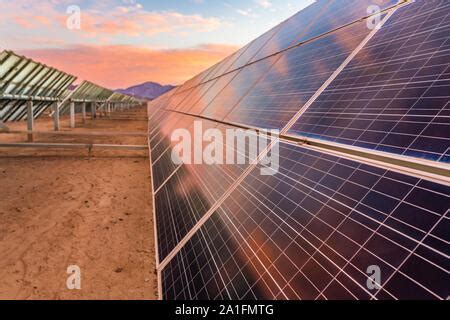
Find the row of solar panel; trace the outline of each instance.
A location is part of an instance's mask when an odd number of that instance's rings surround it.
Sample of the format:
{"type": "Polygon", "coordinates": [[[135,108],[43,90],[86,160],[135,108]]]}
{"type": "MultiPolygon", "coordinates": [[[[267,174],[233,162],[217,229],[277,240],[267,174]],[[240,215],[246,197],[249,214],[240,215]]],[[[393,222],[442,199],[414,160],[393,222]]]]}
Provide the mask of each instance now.
{"type": "Polygon", "coordinates": [[[38,118],[49,106],[58,101],[61,114],[69,113],[69,103],[68,96],[73,101],[79,102],[84,101],[90,102],[97,101],[108,101],[114,103],[125,103],[136,104],[141,102],[133,97],[114,92],[110,90],[94,84],[88,81],[84,81],[78,86],[74,90],[70,90],[70,86],[74,83],[76,77],[9,51],[4,51],[0,53],[0,121],[15,121],[27,119],[26,103],[28,99],[34,101],[34,117],[38,118]]]}
{"type": "MultiPolygon", "coordinates": [[[[150,141],[157,228],[158,259],[165,267],[161,270],[162,294],[164,299],[191,299],[246,298],[341,299],[446,298],[450,295],[448,283],[448,247],[450,231],[448,207],[450,190],[448,186],[331,154],[282,142],[280,146],[280,171],[274,176],[263,177],[255,165],[175,165],[171,158],[174,145],[170,138],[174,129],[184,128],[192,133],[195,115],[204,115],[191,93],[202,89],[202,99],[211,99],[204,104],[211,118],[229,121],[235,102],[250,99],[240,88],[251,90],[259,88],[253,99],[260,99],[252,110],[236,112],[236,122],[259,127],[284,128],[322,84],[370,32],[361,27],[367,21],[360,21],[326,36],[287,51],[279,58],[271,57],[196,87],[202,75],[185,84],[193,88],[189,94],[180,87],[155,100],[150,107],[150,141]],[[380,288],[368,289],[368,266],[379,266],[382,276],[380,288]],[[191,116],[169,111],[174,105],[184,113],[183,105],[192,105],[196,112],[191,116]],[[210,216],[192,236],[185,237],[205,215],[210,216]],[[216,95],[221,102],[209,108],[216,95]],[[274,65],[279,65],[279,72],[274,72],[274,65]]],[[[339,108],[347,108],[345,95],[383,72],[392,72],[393,59],[401,57],[392,40],[401,39],[400,35],[411,40],[407,47],[418,41],[415,35],[420,33],[424,36],[419,45],[426,45],[432,34],[433,46],[442,42],[438,26],[445,25],[449,9],[444,1],[418,1],[398,9],[367,45],[324,92],[298,119],[289,134],[296,134],[300,124],[311,119],[309,113],[315,104],[328,99],[335,100],[339,108]],[[417,26],[419,20],[422,31],[407,29],[406,25],[417,26]],[[358,80],[355,71],[368,78],[358,80]],[[336,88],[343,90],[342,96],[336,96],[336,88]],[[386,45],[384,53],[375,48],[386,45]]],[[[392,84],[401,84],[405,78],[399,72],[411,68],[401,66],[396,69],[399,75],[393,78],[381,76],[372,82],[381,95],[392,84]]],[[[370,86],[355,96],[355,123],[363,115],[378,125],[378,117],[357,108],[357,99],[362,99],[370,86]]],[[[315,137],[324,138],[334,127],[329,123],[327,127],[317,128],[315,137]]],[[[214,121],[203,120],[204,127],[225,130],[227,126],[214,121]]],[[[413,155],[443,161],[447,160],[434,158],[420,151],[413,155]]],[[[337,112],[336,121],[348,116],[348,112],[337,112]]],[[[318,2],[323,13],[330,2],[318,2]]],[[[435,90],[435,84],[427,84],[427,90],[435,90]]],[[[442,65],[434,61],[430,70],[442,65]]],[[[436,106],[442,114],[446,106],[436,106]]],[[[448,147],[448,139],[438,142],[448,147]]],[[[437,47],[437,57],[444,53],[437,47]]],[[[333,139],[341,137],[330,132],[333,139]]],[[[328,113],[329,106],[321,106],[328,113]]],[[[374,96],[365,99],[375,101],[374,96]]],[[[428,75],[436,73],[423,71],[428,75]]]]}
{"type": "MultiPolygon", "coordinates": [[[[339,74],[307,109],[290,131],[292,135],[313,137],[376,150],[449,163],[449,111],[450,73],[448,64],[449,56],[449,17],[450,4],[445,1],[417,1],[397,10],[384,26],[339,74]]],[[[165,108],[225,121],[264,128],[283,128],[311,98],[324,83],[371,31],[365,19],[322,37],[227,74],[191,89],[180,87],[168,101],[165,108]]],[[[306,16],[301,12],[298,17],[306,16]]]]}
{"type": "MultiPolygon", "coordinates": [[[[448,244],[449,238],[448,187],[360,163],[295,146],[281,144],[281,172],[275,176],[263,178],[256,168],[190,240],[162,272],[164,299],[238,299],[253,298],[261,299],[372,298],[445,298],[449,295],[448,278],[448,244]],[[374,265],[380,267],[382,276],[381,289],[369,290],[366,284],[369,276],[367,268],[374,265]]],[[[182,211],[178,215],[190,217],[190,212],[182,211]]],[[[183,197],[177,196],[171,203],[180,201],[183,197]]],[[[173,218],[170,211],[166,211],[167,219],[173,218]]]]}
{"type": "MultiPolygon", "coordinates": [[[[368,15],[368,7],[373,5],[373,1],[368,0],[364,0],[356,2],[351,0],[318,0],[313,4],[292,17],[275,27],[219,63],[185,83],[177,92],[180,93],[204,83],[215,79],[249,64],[269,57],[292,46],[309,41],[324,34],[358,20],[368,15]]],[[[397,0],[383,0],[375,2],[380,10],[384,10],[398,4],[397,0]]]]}
{"type": "MultiPolygon", "coordinates": [[[[445,283],[450,229],[448,210],[450,187],[298,146],[281,143],[279,174],[271,177],[260,176],[258,167],[254,169],[213,214],[162,271],[164,298],[171,299],[228,298],[404,298],[424,297],[445,298],[450,292],[445,283]],[[372,265],[380,266],[383,276],[383,290],[371,292],[365,285],[368,278],[367,268],[372,265]],[[412,265],[417,268],[411,273],[412,265]]],[[[173,128],[192,129],[194,117],[161,111],[152,117],[151,154],[153,166],[159,261],[163,262],[177,245],[233,184],[249,165],[173,165],[171,158],[172,147],[169,134],[173,128]],[[159,122],[164,129],[156,128],[159,122]]],[[[205,127],[225,128],[213,122],[202,121],[205,127]]]]}

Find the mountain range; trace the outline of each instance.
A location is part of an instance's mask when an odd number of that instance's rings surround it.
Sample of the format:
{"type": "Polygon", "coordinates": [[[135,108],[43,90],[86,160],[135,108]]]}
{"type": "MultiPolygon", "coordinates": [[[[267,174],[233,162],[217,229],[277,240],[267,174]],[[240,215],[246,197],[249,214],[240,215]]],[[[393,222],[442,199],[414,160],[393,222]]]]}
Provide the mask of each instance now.
{"type": "Polygon", "coordinates": [[[161,85],[161,84],[150,81],[124,89],[118,89],[114,91],[124,94],[133,96],[139,98],[149,99],[152,100],[169,91],[176,87],[175,86],[169,85],[161,85]]]}

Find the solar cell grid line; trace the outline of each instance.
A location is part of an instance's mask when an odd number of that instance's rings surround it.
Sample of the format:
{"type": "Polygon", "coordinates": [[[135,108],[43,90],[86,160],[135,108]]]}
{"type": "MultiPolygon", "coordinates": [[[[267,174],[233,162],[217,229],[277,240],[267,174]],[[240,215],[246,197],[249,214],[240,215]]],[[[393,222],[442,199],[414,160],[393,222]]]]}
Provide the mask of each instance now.
{"type": "Polygon", "coordinates": [[[171,150],[169,147],[166,152],[164,152],[161,156],[154,160],[153,165],[154,170],[153,183],[155,190],[155,195],[159,191],[168,180],[177,172],[181,165],[177,164],[174,164],[171,158],[171,150]]]}
{"type": "Polygon", "coordinates": [[[370,32],[365,23],[361,22],[327,37],[309,43],[286,52],[275,62],[267,73],[263,73],[256,83],[238,101],[234,101],[227,113],[225,119],[231,121],[238,121],[259,126],[281,128],[292,117],[302,104],[306,102],[310,97],[341,64],[358,45],[370,32]],[[266,113],[270,119],[270,124],[260,118],[266,113]]]}
{"type": "Polygon", "coordinates": [[[215,72],[225,63],[229,60],[231,56],[226,56],[223,60],[218,62],[217,64],[210,68],[211,69],[208,73],[208,76],[205,76],[205,79],[193,86],[188,86],[184,84],[180,86],[180,88],[177,92],[177,94],[185,94],[186,92],[187,91],[198,88],[200,85],[211,82],[211,81],[215,81],[218,79],[216,78],[209,79],[209,75],[210,75],[215,72]]]}
{"type": "Polygon", "coordinates": [[[273,300],[276,296],[273,291],[276,286],[274,281],[263,268],[260,262],[250,256],[251,253],[242,238],[234,232],[229,232],[230,222],[219,219],[215,214],[190,241],[170,263],[163,271],[163,284],[170,283],[166,286],[163,286],[164,298],[169,299],[179,299],[185,296],[184,292],[191,287],[190,291],[198,292],[189,299],[203,299],[208,296],[213,299],[256,299],[262,296],[273,300]],[[178,268],[177,272],[171,272],[173,268],[179,265],[178,260],[185,258],[189,273],[178,268]],[[185,278],[185,282],[189,283],[189,286],[180,286],[176,283],[187,273],[192,274],[191,279],[185,278]],[[178,274],[172,285],[166,278],[172,274],[178,274]],[[207,269],[206,281],[197,281],[207,269]],[[211,282],[222,282],[223,289],[217,286],[211,286],[211,282]],[[174,287],[178,288],[177,292],[173,292],[174,287]]]}
{"type": "Polygon", "coordinates": [[[367,8],[372,5],[376,5],[383,11],[403,2],[404,1],[390,0],[375,1],[371,0],[354,1],[350,0],[340,0],[324,1],[320,0],[301,11],[287,21],[286,25],[272,40],[268,45],[261,50],[251,61],[256,61],[272,54],[290,47],[298,43],[304,42],[323,34],[334,31],[344,26],[355,22],[371,15],[367,12],[367,8]],[[276,44],[276,48],[272,47],[276,44]]]}
{"type": "Polygon", "coordinates": [[[261,78],[266,74],[279,59],[279,55],[266,59],[258,63],[246,67],[240,70],[230,82],[226,85],[222,91],[218,93],[214,99],[202,110],[201,115],[213,118],[219,120],[223,120],[226,116],[240,100],[254,85],[261,78]]]}
{"type": "MultiPolygon", "coordinates": [[[[210,75],[214,73],[220,66],[226,58],[223,60],[218,62],[214,65],[208,69],[201,81],[193,86],[191,87],[193,88],[197,87],[205,83],[208,83],[210,80],[210,75]]],[[[180,92],[190,89],[189,86],[184,87],[184,85],[181,89],[180,87],[180,92]]]]}
{"type": "Polygon", "coordinates": [[[357,146],[409,156],[445,162],[449,161],[446,155],[449,138],[447,134],[449,123],[446,109],[449,99],[447,92],[449,75],[447,62],[449,55],[448,37],[445,33],[450,6],[442,1],[425,2],[417,1],[407,6],[400,8],[382,29],[342,72],[336,80],[302,116],[291,130],[292,134],[316,137],[350,145],[357,146]]]}
{"type": "Polygon", "coordinates": [[[174,109],[174,111],[186,112],[190,110],[196,102],[200,100],[216,82],[214,81],[210,81],[208,82],[200,85],[191,92],[182,103],[179,104],[177,108],[174,109]]]}
{"type": "Polygon", "coordinates": [[[242,54],[248,47],[248,45],[242,47],[233,53],[221,63],[215,71],[209,75],[209,79],[211,79],[219,77],[225,73],[230,67],[242,54]]]}
{"type": "Polygon", "coordinates": [[[198,74],[181,85],[179,90],[178,93],[191,89],[200,83],[202,79],[203,78],[205,77],[205,73],[209,72],[209,69],[208,69],[198,74]]]}
{"type": "MultiPolygon", "coordinates": [[[[412,142],[411,143],[410,145],[414,143],[414,142],[417,138],[418,137],[423,136],[422,134],[430,124],[428,124],[419,135],[416,135],[416,139],[412,142]]],[[[431,86],[436,87],[435,85],[436,85],[437,80],[433,80],[435,81],[431,84],[431,86]]],[[[426,63],[427,64],[432,58],[433,57],[429,57],[426,63]]],[[[383,142],[382,140],[378,145],[382,144],[383,142]]],[[[436,119],[436,114],[433,119],[433,120],[436,119]]],[[[416,76],[419,71],[417,71],[415,75],[416,76]]],[[[400,121],[402,121],[404,117],[402,117],[400,121]]],[[[409,83],[404,86],[406,87],[409,83]]],[[[422,95],[423,96],[419,98],[421,98],[424,96],[422,95]]]]}
{"type": "MultiPolygon", "coordinates": [[[[255,299],[262,299],[260,298],[269,299],[273,299],[281,296],[285,298],[289,298],[279,293],[278,294],[274,294],[272,291],[271,296],[269,296],[260,294],[255,296],[254,293],[252,297],[247,297],[248,300],[248,298],[255,299]]],[[[214,216],[212,216],[205,226],[209,223],[210,223],[210,220],[216,220],[218,216],[216,215],[214,216]]],[[[223,252],[223,247],[217,248],[216,246],[215,248],[216,252],[223,252]]],[[[290,291],[291,293],[296,295],[290,297],[292,298],[299,299],[299,296],[295,294],[291,289],[290,291]]],[[[170,265],[177,262],[175,257],[174,260],[171,261],[167,268],[170,268],[170,265]]],[[[223,231],[221,232],[214,232],[214,235],[219,235],[224,233],[223,231]]],[[[183,248],[180,252],[181,255],[182,253],[185,248],[183,248]]],[[[269,277],[273,280],[271,281],[275,281],[273,277],[269,277]]],[[[237,298],[241,298],[242,300],[242,296],[237,296],[237,298]]],[[[234,234],[236,232],[230,232],[230,234],[234,234]]],[[[251,259],[249,257],[247,260],[251,261],[251,259]]],[[[198,268],[195,269],[199,270],[202,269],[200,268],[202,267],[198,268]]],[[[199,232],[203,232],[201,228],[199,232]]],[[[252,259],[256,259],[257,256],[255,255],[256,256],[252,259]]],[[[189,259],[189,261],[192,261],[194,259],[189,259]]],[[[270,291],[270,289],[265,289],[268,291],[270,291]]],[[[245,238],[241,238],[244,240],[245,242],[245,238]]],[[[282,290],[279,288],[278,286],[278,290],[282,290]]],[[[235,299],[236,299],[236,297],[232,297],[235,299]]],[[[192,238],[191,241],[193,241],[192,238]]],[[[186,246],[189,247],[189,245],[186,246]]],[[[193,238],[194,239],[195,235],[193,238]]],[[[233,275],[234,277],[234,272],[233,275]]],[[[195,280],[190,280],[193,281],[195,280]]],[[[252,286],[251,284],[250,287],[252,286]]]]}
{"type": "MultiPolygon", "coordinates": [[[[403,261],[389,277],[385,282],[382,288],[378,289],[377,294],[381,292],[381,290],[387,291],[386,288],[390,285],[390,281],[395,277],[404,276],[402,277],[407,278],[410,280],[414,280],[406,274],[400,271],[400,270],[405,264],[417,249],[422,244],[425,239],[434,229],[440,222],[445,216],[441,216],[440,220],[436,222],[432,228],[428,232],[420,241],[412,251],[408,255],[403,261]]],[[[443,295],[434,292],[430,289],[423,285],[422,285],[416,281],[413,283],[418,284],[425,290],[436,298],[439,299],[447,299],[450,292],[450,288],[446,287],[446,291],[442,291],[443,295]]],[[[408,293],[413,298],[415,294],[408,293]]],[[[444,272],[447,271],[447,277],[449,271],[444,269],[444,272]]],[[[391,290],[396,290],[395,285],[391,290]]]]}
{"type": "MultiPolygon", "coordinates": [[[[448,196],[447,195],[447,197],[448,197],[448,196]]],[[[445,269],[444,268],[444,270],[445,270],[445,269]]]]}
{"type": "Polygon", "coordinates": [[[202,83],[206,81],[212,73],[213,73],[220,63],[219,61],[218,63],[217,63],[209,68],[202,74],[202,79],[201,77],[200,82],[195,84],[195,86],[197,86],[202,83]]]}
{"type": "Polygon", "coordinates": [[[197,222],[190,230],[179,242],[167,256],[161,262],[159,268],[163,269],[170,261],[183,247],[189,240],[201,227],[219,207],[222,202],[226,199],[236,186],[240,184],[241,182],[256,165],[259,161],[269,153],[275,143],[278,143],[277,139],[273,139],[265,149],[259,154],[257,158],[253,161],[241,172],[237,174],[233,183],[225,188],[221,195],[208,210],[203,215],[197,222]]]}
{"type": "MultiPolygon", "coordinates": [[[[154,153],[155,159],[153,160],[155,169],[153,170],[156,172],[154,182],[156,193],[159,191],[163,184],[165,184],[176,172],[181,166],[180,164],[174,164],[172,158],[172,152],[173,144],[168,142],[166,149],[158,155],[158,153],[154,153]]],[[[191,136],[194,135],[193,131],[194,129],[193,122],[196,118],[189,117],[183,122],[178,124],[179,128],[184,128],[190,132],[191,136]]],[[[217,124],[210,122],[203,122],[203,129],[213,128],[217,126],[217,124]]],[[[206,175],[208,170],[204,170],[204,172],[206,175]]],[[[209,177],[214,180],[214,176],[209,177]]],[[[194,167],[191,171],[195,171],[194,167]]]]}
{"type": "MultiPolygon", "coordinates": [[[[212,299],[216,297],[214,294],[220,294],[220,288],[222,287],[226,288],[223,290],[228,294],[225,296],[230,296],[229,289],[223,284],[225,283],[222,276],[219,273],[219,279],[207,277],[214,272],[210,269],[205,271],[204,269],[210,266],[206,263],[199,263],[199,260],[203,260],[205,257],[193,256],[195,253],[192,249],[188,254],[191,258],[183,263],[184,270],[189,270],[189,276],[185,273],[186,286],[189,292],[189,299],[199,298],[202,297],[206,299],[212,299]],[[194,279],[200,275],[202,283],[210,282],[215,290],[213,294],[206,292],[202,293],[202,290],[195,290],[195,288],[189,288],[192,284],[192,280],[190,281],[189,279],[194,279]],[[195,267],[194,272],[189,268],[193,263],[198,263],[195,267]],[[203,272],[194,273],[195,271],[203,269],[203,272]],[[184,267],[187,263],[188,268],[184,267]],[[194,291],[194,294],[190,293],[194,291]]],[[[215,268],[217,269],[217,265],[214,257],[212,253],[210,248],[201,241],[203,239],[198,239],[201,240],[197,242],[197,246],[200,245],[202,246],[202,250],[208,251],[209,257],[210,255],[209,261],[212,261],[215,268]]],[[[179,290],[178,296],[173,295],[178,299],[181,298],[180,293],[183,293],[183,291],[179,290]]],[[[184,256],[177,257],[182,261],[184,261],[184,256]]],[[[202,231],[198,237],[205,237],[202,231]]],[[[177,278],[173,281],[174,285],[178,280],[177,278]]]]}
{"type": "MultiPolygon", "coordinates": [[[[238,178],[249,164],[223,165],[210,165],[206,164],[198,165],[192,165],[184,164],[176,167],[172,174],[169,169],[163,179],[159,176],[155,176],[154,182],[157,223],[165,225],[159,229],[159,243],[166,243],[168,246],[161,246],[159,250],[160,256],[159,258],[163,263],[168,253],[174,249],[175,244],[179,242],[210,208],[212,204],[216,202],[233,182],[233,181],[238,178]],[[167,226],[167,216],[175,217],[175,227],[167,226]],[[179,240],[176,242],[171,240],[175,238],[179,240]],[[169,206],[166,202],[170,202],[169,206]]],[[[158,168],[156,162],[152,167],[154,173],[158,168]]],[[[217,124],[211,123],[210,125],[213,127],[217,124]]],[[[158,166],[164,166],[163,162],[158,166]]],[[[166,151],[170,154],[171,150],[166,151]]]]}
{"type": "Polygon", "coordinates": [[[150,139],[152,150],[157,151],[157,154],[161,154],[170,144],[170,138],[174,129],[180,128],[184,128],[189,125],[187,123],[193,120],[189,118],[191,117],[184,116],[176,113],[168,112],[168,116],[157,123],[153,124],[156,129],[150,139]]]}
{"type": "Polygon", "coordinates": [[[217,70],[208,77],[210,79],[216,78],[222,76],[227,73],[240,68],[248,64],[253,57],[272,39],[277,32],[281,29],[288,19],[287,19],[263,34],[254,40],[249,43],[236,53],[236,59],[233,60],[226,64],[222,64],[221,68],[217,70]]]}
{"type": "Polygon", "coordinates": [[[178,92],[171,96],[171,98],[169,99],[167,104],[165,108],[168,109],[176,109],[181,102],[194,90],[196,89],[194,88],[192,88],[179,93],[178,92]]]}
{"type": "MultiPolygon", "coordinates": [[[[311,259],[320,267],[318,268],[323,268],[323,270],[331,276],[331,274],[315,259],[314,259],[312,255],[305,263],[305,264],[311,260],[311,259]]],[[[262,235],[263,240],[264,239],[270,239],[268,240],[267,240],[264,246],[267,246],[267,244],[273,236],[274,235],[270,233],[266,234],[263,230],[264,235],[262,235]]],[[[319,289],[315,286],[313,281],[308,279],[308,277],[300,270],[299,272],[313,285],[315,289],[319,289]]],[[[266,220],[261,221],[258,223],[267,223],[267,221],[271,221],[271,223],[275,224],[278,222],[266,217],[266,220]]],[[[292,260],[287,257],[283,258],[288,260],[284,260],[284,264],[285,266],[287,262],[291,265],[293,264],[292,260]]],[[[283,274],[277,271],[273,271],[278,273],[280,278],[283,278],[283,281],[285,281],[287,287],[288,285],[283,274]]],[[[274,247],[275,247],[282,252],[285,250],[281,248],[275,244],[274,243],[274,247]]],[[[284,236],[289,238],[289,236],[286,232],[284,236]]],[[[269,253],[273,251],[273,249],[268,249],[269,253]]],[[[275,258],[277,261],[281,258],[275,258]]],[[[239,206],[239,205],[236,201],[236,205],[239,206]]],[[[254,207],[256,208],[259,206],[257,205],[254,207]]],[[[365,289],[360,285],[363,290],[365,289]]],[[[255,223],[255,220],[251,222],[255,223]]],[[[368,291],[367,294],[371,294],[368,291]]],[[[242,224],[246,223],[244,221],[242,224]]],[[[306,224],[305,228],[308,226],[306,224]]],[[[251,212],[248,214],[252,214],[251,212]]],[[[356,296],[353,297],[356,298],[356,296]]],[[[241,221],[243,220],[238,220],[241,221]]],[[[280,268],[282,267],[281,265],[280,268]]]]}
{"type": "Polygon", "coordinates": [[[172,113],[165,110],[156,110],[150,117],[148,120],[149,122],[149,126],[150,130],[149,133],[150,137],[150,141],[154,142],[153,141],[158,133],[162,133],[162,129],[163,129],[165,124],[168,125],[170,124],[169,119],[175,117],[176,115],[172,113]]]}
{"type": "Polygon", "coordinates": [[[239,71],[234,71],[236,72],[229,73],[212,81],[213,84],[205,86],[203,91],[199,92],[202,95],[198,97],[196,96],[189,100],[190,104],[183,106],[183,110],[187,110],[188,113],[193,114],[201,114],[202,112],[217,95],[221,93],[226,86],[236,75],[239,71]]]}
{"type": "MultiPolygon", "coordinates": [[[[269,66],[270,62],[268,63],[264,60],[254,65],[249,66],[238,71],[238,73],[232,73],[233,77],[229,76],[225,79],[221,78],[224,82],[218,88],[214,87],[208,92],[209,88],[205,88],[210,97],[204,102],[200,99],[198,105],[197,107],[189,108],[189,106],[184,106],[177,110],[184,110],[182,111],[195,114],[198,113],[206,113],[207,115],[213,112],[218,112],[224,114],[230,113],[236,103],[240,101],[247,93],[245,89],[251,89],[260,79],[264,77],[264,72],[260,72],[262,77],[257,78],[256,81],[249,79],[249,81],[245,82],[248,69],[255,69],[257,65],[263,63],[269,66]],[[220,101],[224,101],[228,103],[230,109],[221,108],[220,101]],[[237,90],[243,93],[233,98],[232,94],[226,94],[237,90]],[[233,79],[221,90],[218,90],[228,81],[228,77],[233,79]],[[214,100],[214,94],[217,99],[221,98],[216,104],[214,100]],[[209,113],[208,109],[214,110],[209,113]],[[227,101],[227,99],[234,99],[231,101],[227,101]],[[208,106],[209,104],[213,104],[212,106],[208,106]]],[[[363,30],[368,30],[367,34],[369,31],[365,25],[363,30]]],[[[187,100],[193,102],[188,97],[187,100]]],[[[270,59],[276,59],[275,57],[270,59]]]]}
{"type": "MultiPolygon", "coordinates": [[[[240,205],[241,203],[245,203],[245,201],[243,201],[235,200],[237,198],[232,196],[231,195],[229,199],[233,199],[240,205]]],[[[255,193],[254,191],[244,198],[249,199],[250,199],[253,193],[254,195],[255,193]]],[[[407,178],[405,175],[402,179],[405,179],[410,182],[411,178],[407,178]]],[[[261,183],[256,184],[260,186],[264,186],[267,184],[261,183]]],[[[315,187],[309,186],[309,192],[311,192],[311,190],[315,187]]],[[[364,276],[366,280],[367,276],[360,272],[362,277],[363,276],[364,276]]],[[[230,212],[236,212],[236,210],[237,209],[233,208],[235,210],[230,210],[230,212]]],[[[261,193],[265,195],[267,194],[267,191],[263,192],[261,193]]],[[[245,219],[237,219],[237,221],[242,221],[245,219]]],[[[313,233],[311,233],[312,236],[317,236],[313,233]]],[[[416,182],[413,186],[417,185],[417,179],[416,182]]],[[[353,206],[350,206],[349,209],[353,208],[353,206]]],[[[274,185],[274,189],[277,189],[276,185],[275,187],[274,185]]],[[[269,239],[271,239],[271,237],[266,237],[269,239]]],[[[359,164],[360,167],[363,164],[359,164]]],[[[386,171],[384,173],[386,176],[386,171]]],[[[287,246],[282,246],[283,248],[287,246]]],[[[382,262],[381,259],[379,263],[382,262]]],[[[379,181],[380,179],[376,180],[379,181]]],[[[342,241],[342,239],[339,240],[342,241]]],[[[367,253],[368,252],[364,253],[367,254],[367,253]]],[[[307,164],[310,165],[312,164],[307,164]]],[[[388,173],[391,174],[393,173],[388,173]]],[[[295,228],[294,231],[296,230],[295,228]]],[[[441,272],[442,274],[442,269],[441,272]]],[[[366,174],[368,174],[367,172],[366,174]]],[[[365,178],[367,178],[366,176],[365,178]]],[[[236,190],[235,192],[237,192],[236,190]]],[[[405,197],[407,197],[406,195],[405,197]]],[[[257,207],[256,205],[255,207],[257,207]]],[[[246,210],[245,212],[247,212],[246,210]]],[[[264,237],[263,239],[265,239],[264,237]]],[[[349,239],[351,239],[350,237],[349,239]]],[[[366,249],[365,251],[367,251],[366,249]]],[[[226,202],[227,204],[227,201],[226,202]]]]}
{"type": "MultiPolygon", "coordinates": [[[[253,243],[254,249],[257,255],[261,256],[266,263],[271,260],[268,254],[265,255],[264,248],[270,248],[266,250],[271,253],[273,250],[277,250],[282,253],[273,261],[272,265],[266,266],[278,281],[280,283],[284,284],[284,289],[292,292],[291,298],[298,299],[304,298],[311,299],[311,296],[308,296],[306,292],[296,292],[296,288],[293,284],[289,284],[285,277],[290,275],[285,273],[287,271],[291,271],[294,264],[295,257],[290,257],[285,254],[285,248],[281,248],[275,244],[270,245],[271,238],[275,237],[275,232],[282,232],[284,237],[293,241],[289,233],[280,230],[282,229],[273,229],[274,233],[267,233],[263,230],[259,231],[254,231],[250,234],[246,234],[246,238],[250,238],[253,243]],[[257,242],[262,238],[268,240],[259,247],[257,242]],[[252,237],[252,234],[258,234],[256,236],[252,237]]],[[[320,292],[320,290],[317,283],[301,270],[299,270],[298,275],[308,282],[311,287],[318,292],[320,292]]],[[[311,255],[310,260],[317,265],[318,269],[322,270],[330,277],[333,275],[325,268],[323,263],[321,263],[311,255]]],[[[265,218],[258,223],[264,224],[275,224],[280,221],[275,221],[269,218],[265,218]]],[[[357,296],[339,282],[339,284],[354,300],[357,296]]],[[[359,289],[365,292],[370,297],[370,293],[364,287],[352,279],[360,288],[359,289]]],[[[236,220],[235,223],[239,226],[245,226],[243,225],[249,221],[242,221],[236,220]]],[[[253,218],[250,222],[255,225],[258,224],[253,218]]],[[[234,205],[240,208],[237,210],[242,210],[238,202],[234,205]]],[[[255,209],[264,204],[256,204],[255,209]]],[[[230,219],[230,214],[225,213],[228,219],[230,219]]],[[[246,232],[245,227],[243,227],[241,232],[246,232]]],[[[223,207],[227,207],[227,203],[224,203],[223,207]]],[[[324,295],[321,292],[319,296],[324,295]]],[[[229,208],[227,212],[231,212],[229,208]]],[[[278,233],[279,237],[282,233],[278,233]]],[[[255,211],[249,213],[254,213],[255,211]]],[[[309,242],[308,244],[312,246],[309,242]]]]}

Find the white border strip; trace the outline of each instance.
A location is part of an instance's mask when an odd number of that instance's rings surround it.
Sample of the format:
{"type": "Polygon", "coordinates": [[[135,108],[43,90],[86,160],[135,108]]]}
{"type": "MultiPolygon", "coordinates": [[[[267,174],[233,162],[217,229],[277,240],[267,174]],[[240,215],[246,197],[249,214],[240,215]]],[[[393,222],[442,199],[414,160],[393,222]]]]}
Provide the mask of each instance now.
{"type": "MultiPolygon", "coordinates": [[[[162,287],[161,274],[159,271],[159,267],[160,263],[159,260],[158,239],[158,235],[156,215],[155,193],[154,188],[153,171],[152,166],[153,168],[151,153],[150,135],[147,136],[147,141],[149,153],[149,160],[151,180],[152,201],[153,217],[154,238],[155,254],[155,267],[157,271],[158,298],[158,300],[162,300],[162,287]]],[[[148,132],[150,132],[150,120],[148,123],[148,132]]],[[[147,106],[147,113],[149,112],[149,108],[147,106]]]]}

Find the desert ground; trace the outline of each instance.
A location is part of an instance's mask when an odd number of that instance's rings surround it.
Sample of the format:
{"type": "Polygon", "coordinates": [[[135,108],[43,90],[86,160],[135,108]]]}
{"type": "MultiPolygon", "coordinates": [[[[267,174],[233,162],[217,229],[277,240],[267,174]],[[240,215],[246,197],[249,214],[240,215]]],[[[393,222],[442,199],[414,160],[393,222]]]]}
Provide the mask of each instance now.
{"type": "MultiPolygon", "coordinates": [[[[147,151],[109,150],[93,150],[90,155],[87,149],[74,150],[58,149],[14,149],[0,148],[0,299],[157,299],[150,168],[147,151]],[[67,268],[71,265],[78,265],[81,271],[81,290],[68,290],[66,283],[68,277],[67,268]]],[[[113,120],[104,117],[82,123],[77,117],[77,129],[69,129],[68,117],[61,117],[61,132],[101,131],[114,132],[147,132],[146,111],[142,109],[132,116],[129,112],[112,114],[113,120]],[[134,120],[119,120],[130,117],[134,120]]],[[[140,136],[110,137],[35,135],[34,142],[68,142],[146,145],[146,137],[140,136]]],[[[35,122],[35,131],[52,131],[52,121],[47,115],[35,122]]],[[[0,142],[26,142],[26,134],[0,134],[0,142]]],[[[26,130],[26,123],[8,123],[10,130],[26,130]]]]}

